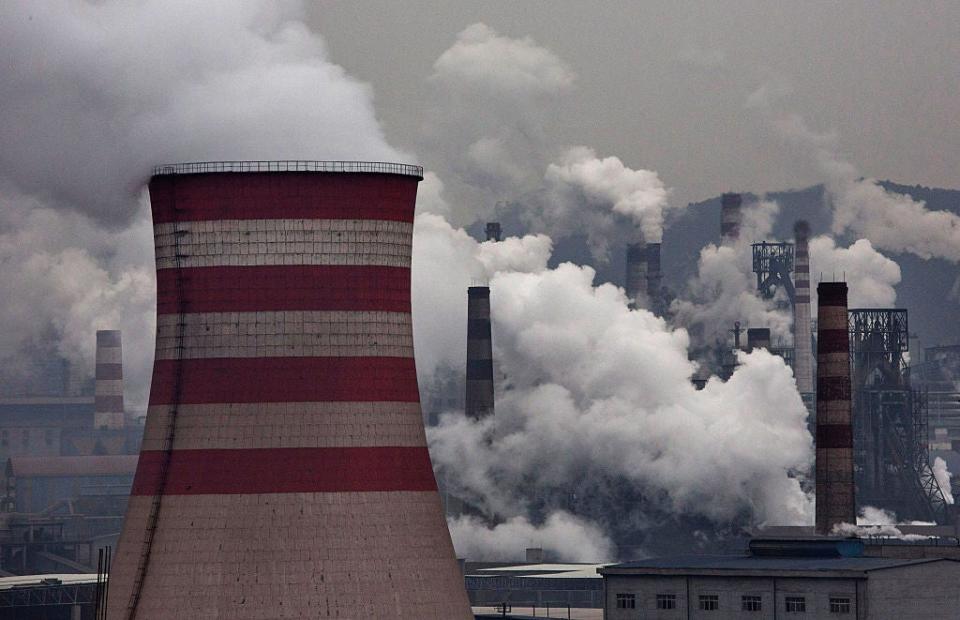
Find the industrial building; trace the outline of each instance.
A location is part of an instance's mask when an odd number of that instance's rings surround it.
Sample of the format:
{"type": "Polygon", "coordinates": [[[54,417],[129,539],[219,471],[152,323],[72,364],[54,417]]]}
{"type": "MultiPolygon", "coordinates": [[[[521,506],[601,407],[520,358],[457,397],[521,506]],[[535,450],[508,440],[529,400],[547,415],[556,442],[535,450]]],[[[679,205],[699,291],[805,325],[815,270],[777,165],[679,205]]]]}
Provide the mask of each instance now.
{"type": "Polygon", "coordinates": [[[144,439],[125,522],[110,577],[108,613],[114,619],[190,618],[339,617],[470,618],[470,609],[444,517],[426,445],[414,361],[410,313],[410,251],[415,198],[421,167],[371,162],[276,161],[179,164],[158,168],[149,184],[156,248],[158,295],[157,347],[144,439]]]}
{"type": "Polygon", "coordinates": [[[860,540],[823,538],[811,540],[752,540],[748,554],[717,556],[678,556],[621,563],[598,569],[604,579],[604,611],[606,620],[696,618],[852,618],[868,620],[951,617],[960,606],[960,590],[955,586],[960,578],[960,561],[939,558],[909,559],[866,557],[860,540]]]}

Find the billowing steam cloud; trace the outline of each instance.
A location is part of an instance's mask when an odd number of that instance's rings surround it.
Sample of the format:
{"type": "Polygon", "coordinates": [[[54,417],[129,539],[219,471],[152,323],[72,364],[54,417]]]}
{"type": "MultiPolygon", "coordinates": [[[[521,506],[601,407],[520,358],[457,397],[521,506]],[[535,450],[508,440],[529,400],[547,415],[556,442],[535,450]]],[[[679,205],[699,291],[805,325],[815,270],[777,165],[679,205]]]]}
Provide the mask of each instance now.
{"type": "MultiPolygon", "coordinates": [[[[0,243],[5,274],[0,281],[4,302],[3,364],[8,365],[22,359],[40,341],[49,342],[71,361],[91,368],[95,328],[122,327],[129,379],[148,377],[153,340],[153,283],[148,218],[138,196],[154,164],[215,159],[410,159],[387,145],[373,111],[371,91],[329,60],[322,41],[301,22],[299,6],[260,1],[236,3],[219,0],[200,4],[185,2],[124,3],[74,1],[62,3],[3,3],[0,7],[0,53],[6,61],[0,79],[0,169],[5,214],[12,219],[0,243]],[[31,311],[13,300],[31,301],[31,311]],[[86,214],[92,219],[69,215],[69,211],[86,214]]],[[[131,402],[142,404],[147,385],[129,380],[131,402]]]]}
{"type": "Polygon", "coordinates": [[[735,321],[741,322],[742,327],[765,327],[770,329],[773,340],[789,338],[792,317],[782,300],[763,300],[756,292],[755,276],[752,270],[752,243],[765,240],[774,241],[771,235],[774,221],[780,207],[774,202],[763,200],[744,205],[740,236],[736,244],[720,246],[710,244],[700,251],[697,274],[689,281],[686,298],[674,301],[673,310],[678,324],[689,327],[698,326],[697,332],[703,335],[702,345],[709,345],[716,341],[727,342],[735,321]]]}
{"type": "Polygon", "coordinates": [[[670,206],[668,201],[669,191],[654,171],[627,168],[618,157],[598,158],[593,150],[586,147],[575,147],[567,151],[558,163],[551,163],[546,170],[546,182],[551,185],[560,199],[549,201],[547,219],[570,228],[577,226],[586,227],[591,245],[606,254],[606,245],[611,237],[616,237],[617,224],[610,215],[610,211],[623,216],[640,228],[646,241],[660,243],[663,231],[664,213],[670,206]]]}
{"type": "MultiPolygon", "coordinates": [[[[558,512],[570,512],[601,528],[619,544],[625,529],[647,531],[659,515],[688,514],[723,524],[757,522],[806,523],[811,505],[794,474],[808,469],[812,442],[805,425],[806,411],[793,386],[792,375],[781,359],[760,351],[742,358],[742,365],[728,382],[712,381],[699,393],[689,382],[695,367],[687,358],[688,337],[683,330],[671,330],[662,320],[643,310],[629,310],[623,291],[609,284],[593,285],[593,269],[564,263],[555,269],[495,270],[490,283],[493,309],[495,353],[511,386],[500,394],[496,418],[476,423],[454,412],[428,434],[435,463],[458,495],[487,514],[544,524],[558,512]]],[[[442,325],[446,316],[460,316],[456,337],[464,337],[463,313],[436,303],[423,307],[417,322],[442,325]]],[[[482,245],[448,230],[473,252],[465,271],[484,272],[482,245]]],[[[598,545],[594,557],[603,558],[606,551],[598,545]]],[[[476,528],[458,528],[463,536],[476,528]]]]}
{"type": "Polygon", "coordinates": [[[870,241],[862,238],[846,248],[838,247],[833,239],[827,236],[819,236],[810,240],[809,246],[811,269],[814,282],[811,288],[811,302],[815,308],[817,302],[816,281],[821,279],[830,280],[837,278],[843,278],[851,284],[849,291],[849,307],[854,308],[881,307],[894,307],[896,300],[895,286],[901,281],[901,271],[899,265],[891,259],[876,251],[870,241]]]}
{"type": "Polygon", "coordinates": [[[525,548],[536,547],[543,548],[548,558],[558,558],[572,562],[602,562],[614,557],[613,545],[604,533],[594,525],[566,512],[559,511],[551,514],[540,527],[532,525],[525,517],[513,517],[491,528],[481,520],[474,517],[464,516],[449,520],[451,535],[455,541],[458,555],[480,561],[514,561],[525,548]]]}

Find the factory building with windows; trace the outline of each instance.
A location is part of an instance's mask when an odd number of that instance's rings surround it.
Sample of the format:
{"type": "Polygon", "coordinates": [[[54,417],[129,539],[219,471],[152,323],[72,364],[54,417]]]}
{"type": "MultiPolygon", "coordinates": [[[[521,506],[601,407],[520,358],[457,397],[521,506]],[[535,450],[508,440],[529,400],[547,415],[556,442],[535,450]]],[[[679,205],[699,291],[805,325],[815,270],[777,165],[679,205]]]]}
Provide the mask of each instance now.
{"type": "Polygon", "coordinates": [[[656,558],[613,565],[598,569],[604,580],[604,611],[606,620],[698,618],[720,619],[737,618],[775,619],[780,618],[843,619],[869,620],[946,617],[960,606],[960,591],[954,585],[960,577],[960,562],[943,558],[909,559],[865,557],[863,541],[855,539],[819,539],[802,540],[753,540],[748,554],[719,556],[699,555],[656,558]]]}

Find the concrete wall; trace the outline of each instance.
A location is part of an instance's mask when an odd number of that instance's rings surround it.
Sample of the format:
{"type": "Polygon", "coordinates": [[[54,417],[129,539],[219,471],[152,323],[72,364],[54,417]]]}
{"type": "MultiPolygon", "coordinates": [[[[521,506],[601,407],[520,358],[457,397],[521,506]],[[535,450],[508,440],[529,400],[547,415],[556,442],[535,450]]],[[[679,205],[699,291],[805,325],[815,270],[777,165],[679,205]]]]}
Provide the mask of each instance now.
{"type": "Polygon", "coordinates": [[[797,618],[816,619],[857,618],[857,580],[849,579],[700,577],[649,576],[609,576],[607,580],[605,614],[606,620],[655,619],[700,618],[718,620],[742,618],[755,618],[759,620],[797,618]],[[847,615],[830,614],[829,602],[832,595],[851,599],[851,613],[847,615]],[[656,594],[677,594],[677,609],[668,611],[656,609],[656,594]],[[806,604],[806,613],[786,613],[785,608],[787,596],[804,596],[806,604]],[[637,609],[616,609],[616,593],[633,593],[636,597],[637,609]],[[719,609],[715,611],[703,611],[699,609],[699,598],[701,594],[707,595],[714,594],[719,597],[719,609]],[[762,610],[758,612],[742,611],[742,595],[761,596],[762,610]],[[687,617],[688,583],[690,612],[687,617]],[[776,595],[776,611],[772,605],[776,595]]]}
{"type": "Polygon", "coordinates": [[[960,606],[960,562],[944,560],[925,564],[871,572],[867,586],[867,617],[871,620],[894,620],[948,618],[957,617],[960,606]]]}

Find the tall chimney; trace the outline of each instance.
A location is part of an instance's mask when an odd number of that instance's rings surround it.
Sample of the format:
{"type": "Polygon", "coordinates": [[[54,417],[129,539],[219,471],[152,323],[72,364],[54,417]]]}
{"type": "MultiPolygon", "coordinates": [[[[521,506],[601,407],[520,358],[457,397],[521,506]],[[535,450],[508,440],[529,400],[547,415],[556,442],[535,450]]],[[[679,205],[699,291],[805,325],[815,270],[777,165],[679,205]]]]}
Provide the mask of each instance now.
{"type": "Polygon", "coordinates": [[[647,292],[649,284],[648,275],[647,246],[643,241],[627,244],[625,283],[625,292],[629,299],[633,300],[630,307],[645,307],[648,301],[647,292]]]}
{"type": "Polygon", "coordinates": [[[724,193],[721,199],[721,245],[732,245],[736,243],[739,238],[742,219],[742,196],[738,193],[724,193]]]}
{"type": "Polygon", "coordinates": [[[94,417],[94,429],[123,429],[125,422],[123,387],[121,333],[119,330],[97,330],[96,335],[95,398],[94,417]]]}
{"type": "Polygon", "coordinates": [[[661,314],[663,309],[661,295],[662,282],[661,259],[661,243],[647,243],[645,255],[646,269],[646,293],[650,305],[650,309],[657,314],[661,314]]]}
{"type": "Polygon", "coordinates": [[[499,222],[488,222],[485,227],[486,241],[501,241],[501,234],[502,236],[501,226],[499,222]]]}
{"type": "Polygon", "coordinates": [[[769,328],[748,328],[747,333],[747,352],[751,352],[755,349],[765,349],[769,350],[771,347],[771,332],[769,328]]]}
{"type": "Polygon", "coordinates": [[[816,532],[828,536],[839,523],[856,523],[854,487],[852,419],[851,414],[851,383],[847,299],[847,285],[843,282],[828,282],[818,284],[818,345],[816,424],[816,462],[815,467],[816,501],[816,532]]]}
{"type": "Polygon", "coordinates": [[[468,288],[468,316],[466,378],[465,409],[467,415],[475,419],[479,419],[494,414],[494,393],[491,322],[490,317],[490,289],[485,286],[473,286],[468,288]]]}
{"type": "Polygon", "coordinates": [[[170,165],[158,168],[149,183],[156,253],[158,330],[152,383],[142,447],[110,580],[108,615],[112,620],[183,618],[413,618],[466,620],[473,617],[444,516],[426,444],[419,400],[411,324],[410,263],[415,198],[421,167],[378,162],[236,161],[170,165]]]}
{"type": "Polygon", "coordinates": [[[795,222],[795,284],[794,319],[794,344],[795,350],[794,371],[799,392],[807,399],[814,393],[810,306],[810,284],[808,242],[810,229],[809,224],[803,220],[795,222]]]}

